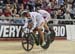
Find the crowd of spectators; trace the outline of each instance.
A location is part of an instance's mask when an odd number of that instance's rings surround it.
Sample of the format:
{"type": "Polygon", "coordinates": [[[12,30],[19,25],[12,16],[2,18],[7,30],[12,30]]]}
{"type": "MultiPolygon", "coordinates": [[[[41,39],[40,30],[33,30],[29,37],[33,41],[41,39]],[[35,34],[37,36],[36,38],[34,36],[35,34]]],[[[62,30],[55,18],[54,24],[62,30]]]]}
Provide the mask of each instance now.
{"type": "Polygon", "coordinates": [[[39,8],[43,9],[49,12],[51,16],[52,19],[75,19],[75,0],[0,0],[0,17],[14,17],[18,18],[21,17],[21,12],[26,9],[30,11],[35,11],[39,8]]]}

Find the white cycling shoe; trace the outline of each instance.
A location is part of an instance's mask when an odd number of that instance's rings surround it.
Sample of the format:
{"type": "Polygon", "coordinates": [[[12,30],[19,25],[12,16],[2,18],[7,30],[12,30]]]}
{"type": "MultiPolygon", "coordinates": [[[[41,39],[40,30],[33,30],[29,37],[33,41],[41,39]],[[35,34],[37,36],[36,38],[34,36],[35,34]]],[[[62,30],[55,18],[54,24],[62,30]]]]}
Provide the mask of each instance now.
{"type": "Polygon", "coordinates": [[[50,30],[47,34],[51,34],[50,30]]]}
{"type": "Polygon", "coordinates": [[[46,44],[45,40],[42,44],[42,46],[45,46],[46,44]]]}

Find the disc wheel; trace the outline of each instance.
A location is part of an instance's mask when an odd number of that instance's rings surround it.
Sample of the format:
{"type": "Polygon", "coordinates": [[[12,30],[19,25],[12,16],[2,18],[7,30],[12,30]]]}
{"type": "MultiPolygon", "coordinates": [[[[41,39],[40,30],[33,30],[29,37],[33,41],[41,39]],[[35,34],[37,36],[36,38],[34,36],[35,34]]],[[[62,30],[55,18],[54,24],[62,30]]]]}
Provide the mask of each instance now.
{"type": "Polygon", "coordinates": [[[24,49],[24,50],[28,51],[32,50],[32,49],[34,45],[34,41],[33,34],[24,34],[24,36],[22,38],[22,46],[24,49]]]}
{"type": "Polygon", "coordinates": [[[50,43],[52,43],[55,39],[55,34],[54,30],[50,28],[51,33],[50,36],[50,43]]]}

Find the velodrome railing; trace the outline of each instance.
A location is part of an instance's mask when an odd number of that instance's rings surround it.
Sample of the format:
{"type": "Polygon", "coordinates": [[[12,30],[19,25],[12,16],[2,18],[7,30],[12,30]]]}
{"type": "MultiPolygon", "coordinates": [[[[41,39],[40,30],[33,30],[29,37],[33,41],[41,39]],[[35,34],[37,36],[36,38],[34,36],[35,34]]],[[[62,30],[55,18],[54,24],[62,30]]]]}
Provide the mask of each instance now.
{"type": "MultiPolygon", "coordinates": [[[[50,21],[49,22],[50,24],[67,24],[67,23],[65,23],[65,22],[68,22],[68,24],[73,24],[74,25],[75,24],[75,19],[50,19],[50,21]],[[71,23],[69,23],[70,21],[71,23]],[[51,22],[52,22],[52,23],[51,22]],[[64,22],[64,23],[63,23],[64,22]]],[[[24,18],[23,17],[16,18],[16,17],[0,17],[0,25],[1,23],[13,23],[13,24],[16,24],[16,23],[14,23],[14,20],[24,20],[24,18]],[[7,21],[7,22],[4,22],[7,21]]],[[[22,24],[17,22],[17,24],[22,24]]]]}

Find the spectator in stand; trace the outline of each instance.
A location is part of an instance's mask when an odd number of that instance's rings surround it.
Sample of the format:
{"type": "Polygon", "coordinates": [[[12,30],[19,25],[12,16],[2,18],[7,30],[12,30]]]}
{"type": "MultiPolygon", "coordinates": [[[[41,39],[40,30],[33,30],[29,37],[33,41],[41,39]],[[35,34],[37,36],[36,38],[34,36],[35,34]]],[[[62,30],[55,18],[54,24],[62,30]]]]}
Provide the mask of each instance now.
{"type": "Polygon", "coordinates": [[[57,0],[52,0],[52,3],[51,4],[53,9],[57,9],[61,7],[58,6],[57,0]]]}
{"type": "Polygon", "coordinates": [[[48,3],[46,0],[43,0],[42,3],[42,9],[45,9],[47,7],[48,3]]]}
{"type": "Polygon", "coordinates": [[[23,4],[27,4],[29,0],[23,0],[23,4]]]}
{"type": "Polygon", "coordinates": [[[0,4],[3,4],[3,0],[0,0],[0,4]]]}
{"type": "Polygon", "coordinates": [[[72,9],[72,4],[70,3],[68,3],[67,6],[66,11],[67,9],[70,13],[72,9]]]}
{"type": "Polygon", "coordinates": [[[20,18],[20,15],[18,14],[15,15],[16,18],[20,18]]]}
{"type": "Polygon", "coordinates": [[[71,3],[75,0],[67,0],[68,3],[73,4],[71,3]]]}
{"type": "Polygon", "coordinates": [[[47,9],[50,13],[52,18],[55,18],[55,14],[58,8],[56,0],[51,0],[48,5],[48,9],[47,9]]]}
{"type": "Polygon", "coordinates": [[[56,5],[57,5],[57,1],[56,0],[52,0],[51,3],[51,8],[54,9],[55,9],[56,5]]]}
{"type": "Polygon", "coordinates": [[[11,4],[12,15],[14,18],[17,13],[18,15],[19,9],[20,4],[18,4],[18,0],[15,0],[13,4],[11,4]]]}
{"type": "Polygon", "coordinates": [[[10,1],[8,0],[3,0],[3,3],[6,4],[10,3],[10,1]]]}
{"type": "Polygon", "coordinates": [[[60,6],[64,5],[64,0],[56,0],[58,4],[58,6],[60,6]]]}
{"type": "Polygon", "coordinates": [[[17,7],[16,9],[15,4],[12,4],[11,7],[12,13],[12,17],[14,17],[15,16],[17,12],[17,7]]]}
{"type": "Polygon", "coordinates": [[[57,12],[57,19],[65,19],[64,16],[63,12],[60,8],[57,12]]]}
{"type": "Polygon", "coordinates": [[[18,2],[18,4],[23,4],[23,0],[17,0],[18,2]]]}
{"type": "Polygon", "coordinates": [[[35,11],[35,1],[33,0],[29,0],[29,2],[27,4],[29,8],[30,12],[33,11],[35,11]]]}
{"type": "Polygon", "coordinates": [[[29,9],[28,5],[26,4],[30,1],[28,0],[23,0],[24,9],[29,9]]]}
{"type": "Polygon", "coordinates": [[[0,0],[0,8],[3,8],[4,6],[3,0],[0,0]]]}
{"type": "Polygon", "coordinates": [[[6,4],[12,4],[16,1],[14,0],[3,0],[3,3],[6,4]]]}
{"type": "Polygon", "coordinates": [[[67,9],[64,15],[65,19],[71,19],[70,13],[67,9]]]}
{"type": "Polygon", "coordinates": [[[65,5],[61,5],[63,6],[60,6],[60,8],[63,12],[63,15],[66,11],[65,5]]]}
{"type": "Polygon", "coordinates": [[[1,10],[0,8],[0,17],[4,17],[3,12],[2,8],[1,10]]]}
{"type": "Polygon", "coordinates": [[[41,7],[42,5],[43,0],[36,0],[35,3],[35,7],[38,8],[36,7],[41,7]]]}
{"type": "Polygon", "coordinates": [[[7,17],[12,17],[12,11],[10,7],[10,4],[6,4],[4,11],[4,16],[7,17]]]}
{"type": "MultiPolygon", "coordinates": [[[[51,14],[52,18],[55,18],[56,15],[56,12],[60,13],[59,12],[64,12],[62,14],[57,14],[57,16],[62,15],[62,16],[65,15],[67,13],[68,14],[68,12],[72,14],[70,14],[72,18],[75,18],[73,17],[75,15],[74,12],[75,11],[74,8],[75,8],[75,0],[0,0],[0,8],[2,8],[3,7],[4,8],[4,5],[5,5],[4,14],[7,18],[8,16],[12,16],[12,15],[15,16],[16,14],[20,14],[21,11],[23,11],[24,9],[27,9],[31,11],[34,11],[37,7],[40,7],[46,10],[51,14]],[[65,4],[65,1],[66,1],[66,6],[67,6],[66,10],[68,10],[68,12],[67,11],[65,11],[65,5],[64,5],[65,4]],[[61,11],[58,11],[59,8],[61,11]],[[8,6],[6,7],[6,6],[8,6]],[[66,12],[66,13],[65,13],[66,12]]],[[[59,17],[60,20],[61,18],[59,17]]]]}
{"type": "Polygon", "coordinates": [[[75,8],[73,8],[70,13],[72,19],[75,19],[75,8]]]}
{"type": "Polygon", "coordinates": [[[72,4],[73,7],[75,7],[75,0],[74,0],[72,4]]]}
{"type": "Polygon", "coordinates": [[[19,7],[18,13],[20,16],[20,14],[24,9],[24,5],[22,4],[20,4],[19,7]]]}
{"type": "Polygon", "coordinates": [[[48,11],[50,14],[52,10],[51,9],[51,2],[49,2],[49,3],[45,9],[47,11],[48,11]]]}

